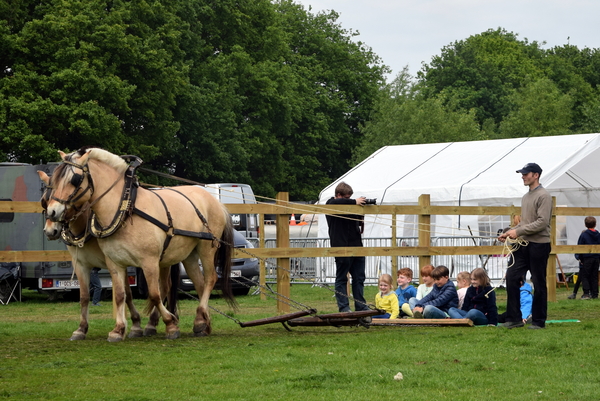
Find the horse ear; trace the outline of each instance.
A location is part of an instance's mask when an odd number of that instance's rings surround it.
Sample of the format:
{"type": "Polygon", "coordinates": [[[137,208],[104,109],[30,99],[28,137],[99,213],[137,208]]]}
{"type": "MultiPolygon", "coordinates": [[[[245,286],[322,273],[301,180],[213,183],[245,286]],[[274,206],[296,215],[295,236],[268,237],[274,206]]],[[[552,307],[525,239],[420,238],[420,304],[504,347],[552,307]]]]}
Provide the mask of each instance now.
{"type": "Polygon", "coordinates": [[[39,176],[39,178],[45,183],[43,184],[49,185],[49,181],[50,179],[48,175],[43,171],[38,170],[37,172],[39,176]]]}
{"type": "Polygon", "coordinates": [[[78,164],[82,165],[86,165],[89,157],[91,153],[91,150],[89,150],[81,156],[78,160],[78,164]]]}
{"type": "Polygon", "coordinates": [[[58,152],[62,160],[66,160],[67,154],[62,151],[59,150],[58,152]]]}

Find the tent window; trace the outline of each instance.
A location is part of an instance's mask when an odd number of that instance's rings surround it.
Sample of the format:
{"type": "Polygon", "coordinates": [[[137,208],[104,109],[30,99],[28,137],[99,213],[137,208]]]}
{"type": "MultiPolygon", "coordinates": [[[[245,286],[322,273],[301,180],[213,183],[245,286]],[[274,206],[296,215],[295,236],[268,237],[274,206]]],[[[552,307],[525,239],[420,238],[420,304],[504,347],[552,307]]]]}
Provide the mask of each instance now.
{"type": "Polygon", "coordinates": [[[488,215],[483,215],[478,217],[479,236],[496,238],[499,232],[510,226],[510,216],[488,215]]]}

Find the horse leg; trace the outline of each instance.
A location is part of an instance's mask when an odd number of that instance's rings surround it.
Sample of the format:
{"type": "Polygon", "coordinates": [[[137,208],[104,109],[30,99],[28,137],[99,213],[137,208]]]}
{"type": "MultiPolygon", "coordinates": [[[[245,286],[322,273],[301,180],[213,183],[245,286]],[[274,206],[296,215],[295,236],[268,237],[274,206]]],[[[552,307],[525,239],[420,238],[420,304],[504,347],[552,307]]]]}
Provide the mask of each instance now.
{"type": "MultiPolygon", "coordinates": [[[[166,337],[169,339],[173,339],[179,337],[178,319],[166,309],[162,302],[163,296],[160,291],[159,274],[157,270],[158,266],[158,261],[155,263],[146,263],[142,267],[148,286],[148,304],[147,311],[151,311],[153,307],[157,310],[166,326],[166,337]]],[[[161,270],[167,270],[164,274],[168,280],[168,271],[169,267],[168,266],[161,270]]],[[[146,334],[146,329],[143,333],[146,334]]]]}
{"type": "MultiPolygon", "coordinates": [[[[170,274],[171,266],[160,269],[160,281],[161,305],[164,305],[164,301],[167,297],[169,293],[170,287],[170,274]]],[[[177,318],[174,313],[168,312],[173,316],[175,321],[175,325],[167,325],[166,332],[166,339],[175,339],[180,337],[180,331],[177,325],[177,318]]],[[[169,306],[170,309],[173,306],[169,306]]]]}
{"type": "Polygon", "coordinates": [[[90,297],[89,290],[90,274],[91,268],[87,266],[80,266],[80,263],[76,263],[75,269],[78,280],[80,284],[80,323],[78,329],[73,332],[70,338],[71,341],[78,340],[85,340],[88,330],[89,305],[90,297]]]}
{"type": "Polygon", "coordinates": [[[114,329],[108,334],[108,342],[119,342],[124,338],[127,327],[127,320],[125,314],[125,307],[126,297],[124,285],[126,279],[126,267],[117,266],[113,261],[106,257],[106,263],[112,279],[113,305],[113,312],[116,321],[114,329]]]}
{"type": "MultiPolygon", "coordinates": [[[[145,336],[153,336],[157,334],[157,326],[159,322],[160,315],[159,310],[155,307],[153,307],[149,317],[149,321],[145,327],[143,334],[145,336]]],[[[160,290],[162,295],[162,300],[164,300],[165,296],[168,292],[168,288],[165,288],[168,283],[165,283],[161,277],[160,282],[160,290]]],[[[173,338],[178,338],[179,334],[176,335],[178,336],[173,338]]]]}
{"type": "Polygon", "coordinates": [[[217,277],[213,262],[214,258],[214,254],[210,244],[204,244],[208,245],[208,257],[202,257],[202,265],[203,269],[201,274],[198,268],[197,253],[194,252],[183,262],[187,272],[194,285],[200,299],[200,303],[196,311],[196,316],[194,322],[193,330],[194,336],[207,336],[212,332],[210,317],[208,310],[208,301],[212,290],[216,282],[217,277]]]}
{"type": "Polygon", "coordinates": [[[132,322],[132,326],[128,336],[130,338],[142,337],[143,334],[141,326],[141,317],[139,313],[135,307],[133,301],[133,296],[131,288],[128,279],[126,274],[124,283],[126,294],[126,303],[130,312],[132,322]]]}

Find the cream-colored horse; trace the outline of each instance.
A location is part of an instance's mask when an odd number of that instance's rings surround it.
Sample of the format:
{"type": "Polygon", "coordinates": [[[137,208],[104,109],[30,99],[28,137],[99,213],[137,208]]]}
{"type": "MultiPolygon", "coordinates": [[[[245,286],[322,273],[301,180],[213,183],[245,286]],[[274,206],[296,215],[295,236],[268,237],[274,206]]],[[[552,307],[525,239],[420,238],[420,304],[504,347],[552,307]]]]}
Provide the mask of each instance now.
{"type": "Polygon", "coordinates": [[[128,204],[125,195],[127,183],[125,176],[129,166],[121,157],[99,148],[83,148],[69,155],[60,152],[63,162],[54,172],[52,190],[47,208],[47,217],[53,221],[61,221],[69,210],[79,208],[88,201],[94,214],[92,233],[98,236],[98,243],[106,261],[106,265],[113,278],[113,298],[115,305],[116,326],[109,334],[109,341],[119,341],[123,339],[127,324],[124,311],[125,293],[124,285],[126,266],[137,266],[143,269],[148,286],[148,309],[157,308],[166,326],[167,338],[177,338],[179,334],[177,318],[162,305],[159,282],[168,282],[170,266],[182,261],[188,275],[193,282],[200,299],[193,330],[195,335],[209,335],[211,330],[208,300],[217,279],[216,265],[219,264],[223,282],[223,294],[234,305],[229,283],[233,237],[231,220],[225,207],[201,187],[181,186],[172,190],[152,191],[131,186],[132,192],[137,192],[128,204]],[[202,260],[203,274],[198,267],[198,258],[202,260]]]}

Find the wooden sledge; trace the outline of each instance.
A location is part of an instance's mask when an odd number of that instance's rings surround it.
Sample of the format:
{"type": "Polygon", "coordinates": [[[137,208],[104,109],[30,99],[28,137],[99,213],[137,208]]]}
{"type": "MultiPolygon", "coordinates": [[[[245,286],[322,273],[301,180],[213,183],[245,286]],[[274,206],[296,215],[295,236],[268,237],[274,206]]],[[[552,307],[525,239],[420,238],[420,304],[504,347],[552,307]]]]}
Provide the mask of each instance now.
{"type": "Polygon", "coordinates": [[[245,322],[239,324],[242,328],[246,327],[250,327],[269,324],[274,323],[285,323],[291,319],[298,318],[312,314],[315,314],[317,311],[313,309],[307,310],[288,314],[266,318],[245,322]]]}
{"type": "Polygon", "coordinates": [[[470,326],[470,327],[474,326],[473,322],[469,319],[372,319],[371,326],[470,326]]]}
{"type": "Polygon", "coordinates": [[[337,327],[346,326],[356,326],[360,325],[365,326],[370,326],[370,317],[381,314],[383,312],[379,310],[365,310],[367,311],[345,312],[318,315],[316,316],[297,318],[286,321],[291,327],[300,326],[333,326],[337,327]]]}

